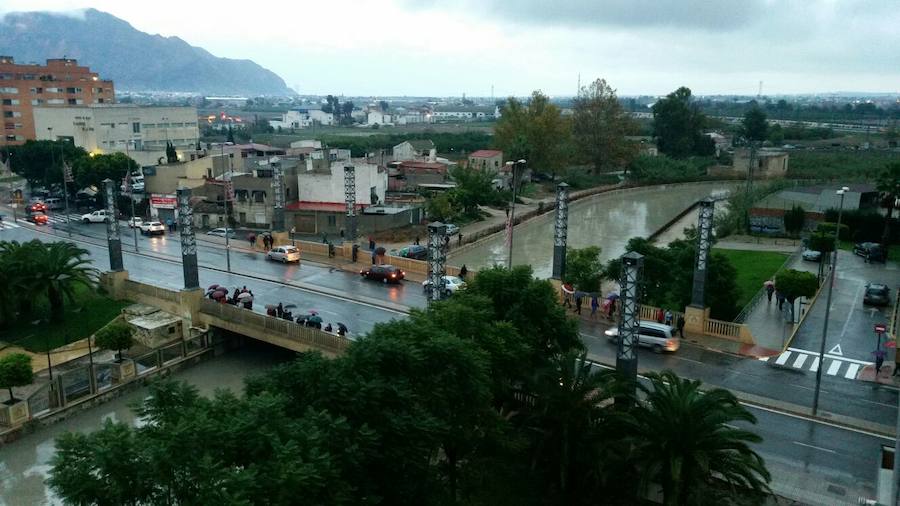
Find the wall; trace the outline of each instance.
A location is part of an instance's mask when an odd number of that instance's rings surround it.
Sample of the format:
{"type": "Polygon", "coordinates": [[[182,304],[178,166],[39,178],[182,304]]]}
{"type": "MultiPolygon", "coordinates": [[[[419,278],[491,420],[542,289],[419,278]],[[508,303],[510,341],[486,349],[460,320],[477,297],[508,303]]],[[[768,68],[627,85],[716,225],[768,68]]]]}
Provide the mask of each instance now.
{"type": "Polygon", "coordinates": [[[194,188],[201,186],[205,183],[205,178],[212,172],[213,164],[213,157],[205,157],[191,161],[160,165],[155,166],[155,175],[145,175],[145,193],[174,193],[179,186],[194,188]]]}
{"type": "MultiPolygon", "coordinates": [[[[344,161],[332,162],[330,173],[299,171],[296,179],[299,196],[295,199],[302,202],[345,202],[344,189],[344,164],[349,163],[344,161]]],[[[355,167],[356,193],[356,202],[360,204],[369,205],[371,201],[370,196],[370,187],[374,186],[380,202],[384,202],[388,179],[386,171],[379,171],[376,164],[352,162],[355,167]]]]}

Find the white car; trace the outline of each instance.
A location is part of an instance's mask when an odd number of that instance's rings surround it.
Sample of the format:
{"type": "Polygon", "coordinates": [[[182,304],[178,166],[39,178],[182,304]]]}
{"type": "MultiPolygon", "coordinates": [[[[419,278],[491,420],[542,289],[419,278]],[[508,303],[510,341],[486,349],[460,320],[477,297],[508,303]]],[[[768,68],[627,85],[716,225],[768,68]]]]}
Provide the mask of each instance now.
{"type": "Polygon", "coordinates": [[[139,228],[143,223],[143,222],[142,218],[134,217],[128,220],[128,224],[129,228],[139,228]]]}
{"type": "MultiPolygon", "coordinates": [[[[659,353],[664,351],[673,352],[677,351],[680,346],[680,340],[675,336],[673,327],[655,322],[643,321],[639,321],[638,340],[638,345],[651,348],[654,352],[659,353]]],[[[618,328],[614,327],[604,332],[608,339],[613,342],[618,342],[618,328]]]]}
{"type": "Polygon", "coordinates": [[[268,260],[281,261],[282,263],[293,262],[299,262],[301,256],[299,248],[295,246],[291,246],[277,246],[268,252],[266,257],[268,260]]]}
{"type": "Polygon", "coordinates": [[[81,219],[83,223],[87,224],[94,223],[104,223],[108,221],[108,217],[107,210],[102,210],[94,211],[90,213],[82,215],[81,219]]]}
{"type": "Polygon", "coordinates": [[[460,232],[460,228],[457,225],[453,224],[446,224],[446,233],[448,236],[452,236],[457,234],[460,232]]]}
{"type": "Polygon", "coordinates": [[[205,234],[212,236],[225,237],[227,233],[228,238],[234,238],[235,234],[234,230],[229,228],[215,228],[209,231],[205,234]]]}
{"type": "Polygon", "coordinates": [[[143,235],[158,235],[166,233],[166,226],[158,221],[151,221],[149,222],[144,222],[140,224],[140,230],[143,235]]]}
{"type": "MultiPolygon", "coordinates": [[[[451,294],[456,293],[457,291],[465,289],[467,285],[465,281],[456,276],[450,276],[448,275],[443,277],[445,290],[451,294]]],[[[427,292],[430,291],[432,284],[430,278],[422,282],[423,290],[427,292]]]]}

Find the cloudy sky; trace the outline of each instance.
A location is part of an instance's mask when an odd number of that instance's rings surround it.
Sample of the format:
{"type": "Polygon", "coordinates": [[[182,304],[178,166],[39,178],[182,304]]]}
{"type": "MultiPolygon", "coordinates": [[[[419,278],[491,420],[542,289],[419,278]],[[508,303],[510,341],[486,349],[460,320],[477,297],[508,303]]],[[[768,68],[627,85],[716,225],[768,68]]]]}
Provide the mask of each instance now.
{"type": "Polygon", "coordinates": [[[182,38],[219,56],[251,59],[276,72],[300,93],[334,93],[350,95],[490,95],[493,84],[495,96],[524,95],[537,88],[555,96],[575,94],[579,73],[583,83],[603,76],[622,95],[663,94],[685,84],[697,94],[755,94],[761,80],[765,94],[843,91],[900,92],[900,2],[896,0],[333,0],[261,0],[242,2],[201,0],[137,2],[118,0],[0,0],[0,13],[32,10],[71,11],[90,6],[123,18],[141,31],[182,38]]]}

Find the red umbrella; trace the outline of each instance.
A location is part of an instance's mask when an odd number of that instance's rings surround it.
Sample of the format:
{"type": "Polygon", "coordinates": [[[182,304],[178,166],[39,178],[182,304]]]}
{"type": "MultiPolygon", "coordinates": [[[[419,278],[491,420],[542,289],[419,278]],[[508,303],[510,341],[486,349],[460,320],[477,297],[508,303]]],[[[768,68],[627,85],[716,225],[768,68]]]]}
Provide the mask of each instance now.
{"type": "Polygon", "coordinates": [[[221,299],[226,297],[226,292],[219,291],[215,291],[214,293],[213,291],[212,297],[215,299],[221,299]]]}
{"type": "Polygon", "coordinates": [[[218,284],[213,284],[208,287],[208,291],[210,290],[214,290],[220,287],[220,285],[218,284]]]}

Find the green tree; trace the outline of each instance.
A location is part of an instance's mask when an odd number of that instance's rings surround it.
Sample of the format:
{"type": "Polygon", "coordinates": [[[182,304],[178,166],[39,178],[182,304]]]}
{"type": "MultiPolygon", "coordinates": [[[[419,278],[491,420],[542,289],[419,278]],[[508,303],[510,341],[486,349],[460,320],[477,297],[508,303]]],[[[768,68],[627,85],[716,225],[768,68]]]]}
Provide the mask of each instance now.
{"type": "Polygon", "coordinates": [[[743,117],[741,129],[744,138],[752,142],[759,142],[766,140],[768,132],[768,126],[766,114],[761,108],[755,106],[747,111],[743,117]]]}
{"type": "Polygon", "coordinates": [[[583,157],[592,163],[595,173],[617,170],[627,167],[637,154],[636,146],[626,138],[637,130],[637,126],[621,105],[614,90],[602,79],[598,79],[587,87],[583,87],[574,101],[573,138],[583,157]]]}
{"type": "Polygon", "coordinates": [[[234,130],[230,124],[228,127],[227,133],[226,142],[233,144],[235,143],[235,139],[234,130]]]}
{"type": "Polygon", "coordinates": [[[15,321],[16,310],[23,319],[31,315],[35,298],[40,297],[45,288],[35,281],[39,276],[39,265],[36,259],[40,258],[46,247],[45,243],[35,239],[31,241],[20,243],[16,241],[0,241],[0,268],[8,290],[18,296],[14,297],[7,297],[0,304],[6,322],[15,321]]]}
{"type": "Polygon", "coordinates": [[[113,351],[116,351],[116,359],[120,361],[122,358],[121,354],[122,350],[126,350],[132,347],[134,342],[132,328],[127,324],[123,322],[114,322],[100,329],[95,335],[95,344],[100,348],[113,351]]]}
{"type": "Polygon", "coordinates": [[[768,139],[772,144],[777,146],[782,144],[785,138],[784,129],[778,124],[773,124],[768,129],[768,139]]]}
{"type": "Polygon", "coordinates": [[[433,195],[426,199],[426,212],[428,217],[433,221],[452,222],[457,215],[450,198],[450,194],[446,192],[442,192],[433,195]]]}
{"type": "Polygon", "coordinates": [[[494,129],[494,144],[504,152],[504,156],[510,160],[525,159],[532,170],[540,172],[549,172],[555,174],[566,165],[571,139],[571,122],[562,117],[560,109],[551,103],[548,97],[536,90],[526,104],[511,96],[501,110],[501,116],[494,129]]]}
{"type": "Polygon", "coordinates": [[[8,146],[4,148],[4,156],[9,155],[11,169],[17,174],[27,179],[30,184],[36,186],[43,186],[62,183],[62,165],[64,161],[70,164],[88,156],[82,148],[74,146],[70,141],[28,140],[23,145],[15,146],[8,146]]]}
{"type": "Polygon", "coordinates": [[[806,213],[802,206],[794,205],[791,210],[784,212],[783,221],[785,229],[788,234],[796,236],[798,234],[802,231],[805,223],[806,213]]]}
{"type": "Polygon", "coordinates": [[[891,240],[890,226],[895,205],[896,200],[900,197],[900,162],[895,162],[887,165],[876,180],[876,188],[880,193],[883,206],[887,211],[881,242],[884,249],[886,259],[891,240]]]}
{"type": "Polygon", "coordinates": [[[458,167],[451,170],[450,175],[457,185],[451,192],[452,198],[462,206],[462,211],[470,216],[476,216],[478,212],[478,206],[497,202],[498,193],[493,186],[493,181],[496,176],[495,172],[468,167],[458,167]]]}
{"type": "Polygon", "coordinates": [[[652,108],[654,117],[653,122],[653,135],[656,139],[660,152],[676,158],[682,158],[694,155],[707,156],[713,154],[715,150],[713,140],[701,133],[707,119],[696,104],[692,103],[691,90],[685,87],[681,87],[655,103],[652,108]]]}
{"type": "Polygon", "coordinates": [[[602,275],[604,266],[600,258],[601,249],[596,246],[591,246],[579,249],[571,248],[567,248],[566,259],[566,266],[563,278],[565,282],[573,284],[577,289],[586,292],[599,292],[602,275]]]}
{"type": "Polygon", "coordinates": [[[21,353],[11,353],[0,358],[0,388],[7,388],[10,402],[16,401],[12,388],[31,384],[33,380],[33,373],[31,359],[27,354],[21,353]]]}
{"type": "Polygon", "coordinates": [[[644,402],[638,404],[632,415],[634,449],[631,455],[638,462],[641,469],[641,483],[645,489],[655,483],[662,486],[664,505],[719,504],[731,502],[729,498],[748,493],[771,494],[768,484],[771,478],[763,459],[749,446],[762,440],[752,432],[734,426],[734,422],[756,423],[755,417],[742,406],[731,392],[721,389],[715,389],[704,392],[700,391],[700,382],[681,378],[671,372],[649,373],[650,385],[638,384],[644,402]]]}
{"type": "Polygon", "coordinates": [[[797,298],[802,297],[810,298],[814,296],[819,287],[819,280],[816,275],[808,272],[791,269],[786,269],[777,273],[775,279],[775,285],[778,292],[782,294],[791,306],[791,312],[792,318],[794,313],[794,303],[797,298]]]}
{"type": "Polygon", "coordinates": [[[386,112],[388,111],[390,106],[388,102],[384,100],[380,100],[379,103],[379,107],[381,111],[386,112]]]}
{"type": "Polygon", "coordinates": [[[132,159],[123,153],[111,153],[85,157],[76,161],[73,167],[73,174],[77,188],[95,187],[102,190],[105,179],[111,179],[117,183],[123,180],[127,172],[139,170],[140,166],[132,159]]]}
{"type": "Polygon", "coordinates": [[[43,249],[38,251],[38,257],[34,259],[36,268],[35,275],[32,279],[34,286],[46,290],[51,320],[60,321],[64,320],[64,305],[66,300],[74,301],[76,286],[94,287],[98,273],[97,269],[93,268],[87,250],[77,247],[74,243],[64,242],[54,242],[45,245],[43,249]]]}

